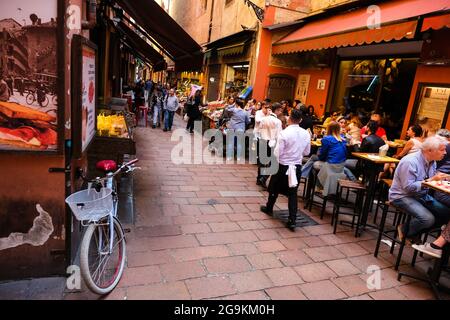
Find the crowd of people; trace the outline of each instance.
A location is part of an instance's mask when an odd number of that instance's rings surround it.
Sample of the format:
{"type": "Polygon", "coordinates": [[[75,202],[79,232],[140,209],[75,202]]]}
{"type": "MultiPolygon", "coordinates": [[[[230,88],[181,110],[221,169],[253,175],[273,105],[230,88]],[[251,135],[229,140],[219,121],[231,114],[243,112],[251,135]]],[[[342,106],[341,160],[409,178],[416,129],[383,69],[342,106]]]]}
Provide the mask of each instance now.
{"type": "Polygon", "coordinates": [[[139,107],[144,106],[148,107],[149,113],[153,128],[161,127],[163,123],[163,131],[172,131],[174,114],[180,107],[180,102],[176,94],[175,88],[172,87],[168,84],[155,83],[150,79],[146,81],[139,79],[132,88],[126,88],[131,90],[133,105],[133,112],[135,113],[139,112],[139,107]]]}

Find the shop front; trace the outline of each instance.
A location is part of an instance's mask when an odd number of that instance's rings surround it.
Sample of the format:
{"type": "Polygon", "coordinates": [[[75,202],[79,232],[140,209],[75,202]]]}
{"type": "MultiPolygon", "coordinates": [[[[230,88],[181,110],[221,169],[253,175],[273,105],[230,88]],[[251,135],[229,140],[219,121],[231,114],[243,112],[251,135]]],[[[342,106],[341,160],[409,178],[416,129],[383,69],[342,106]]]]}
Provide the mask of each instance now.
{"type": "MultiPolygon", "coordinates": [[[[448,50],[442,43],[448,35],[449,16],[445,11],[445,1],[437,1],[432,3],[425,1],[392,1],[378,4],[382,14],[377,26],[368,25],[370,16],[364,8],[331,16],[316,17],[310,22],[306,20],[303,26],[274,43],[272,47],[273,58],[286,62],[296,56],[306,53],[319,56],[326,49],[332,54],[330,81],[322,80],[327,85],[325,111],[357,114],[366,122],[373,111],[379,113],[384,117],[383,124],[390,139],[404,137],[408,126],[419,121],[427,121],[433,129],[448,126],[448,80],[446,76],[450,56],[448,50]],[[432,81],[433,74],[438,81],[432,81]]],[[[306,88],[307,96],[311,96],[311,91],[321,87],[321,80],[317,84],[299,76],[304,73],[299,62],[294,66],[291,61],[290,66],[300,68],[297,88],[306,88]],[[302,81],[310,85],[301,85],[302,81]]]]}
{"type": "Polygon", "coordinates": [[[248,88],[252,85],[249,80],[251,71],[255,47],[255,40],[256,30],[244,30],[237,33],[210,43],[206,46],[207,48],[205,55],[207,60],[207,90],[206,97],[207,101],[216,101],[221,100],[230,95],[238,96],[242,93],[244,89],[248,88]]]}

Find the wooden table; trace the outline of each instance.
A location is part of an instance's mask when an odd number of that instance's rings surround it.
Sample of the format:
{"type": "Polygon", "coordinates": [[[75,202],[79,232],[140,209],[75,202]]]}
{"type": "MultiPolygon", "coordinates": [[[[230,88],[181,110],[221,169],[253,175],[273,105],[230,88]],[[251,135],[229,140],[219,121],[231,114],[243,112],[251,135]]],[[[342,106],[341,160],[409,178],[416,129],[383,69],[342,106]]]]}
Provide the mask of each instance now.
{"type": "Polygon", "coordinates": [[[320,140],[311,140],[311,146],[320,147],[322,146],[322,144],[320,140]]]}
{"type": "Polygon", "coordinates": [[[441,180],[439,181],[426,181],[422,182],[422,186],[425,187],[429,188],[442,192],[449,194],[450,194],[450,181],[441,180]]]}
{"type": "Polygon", "coordinates": [[[353,152],[352,155],[368,164],[367,169],[369,170],[365,170],[366,180],[368,181],[367,192],[363,207],[363,209],[360,223],[357,224],[356,229],[355,235],[358,236],[360,228],[363,229],[367,226],[374,228],[378,228],[375,226],[367,225],[367,220],[372,203],[373,203],[374,195],[377,183],[377,180],[379,172],[376,165],[382,165],[388,163],[398,163],[401,161],[392,157],[384,156],[379,156],[378,153],[367,153],[353,152]]]}

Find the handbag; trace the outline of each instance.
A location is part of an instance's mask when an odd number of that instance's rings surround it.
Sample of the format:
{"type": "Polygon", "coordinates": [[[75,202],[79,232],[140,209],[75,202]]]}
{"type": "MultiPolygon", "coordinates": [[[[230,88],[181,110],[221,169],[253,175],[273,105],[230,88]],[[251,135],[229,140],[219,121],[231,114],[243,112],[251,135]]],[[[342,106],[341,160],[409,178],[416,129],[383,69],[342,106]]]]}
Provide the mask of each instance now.
{"type": "Polygon", "coordinates": [[[189,120],[189,116],[186,114],[188,113],[186,113],[183,118],[183,120],[187,122],[189,120]]]}

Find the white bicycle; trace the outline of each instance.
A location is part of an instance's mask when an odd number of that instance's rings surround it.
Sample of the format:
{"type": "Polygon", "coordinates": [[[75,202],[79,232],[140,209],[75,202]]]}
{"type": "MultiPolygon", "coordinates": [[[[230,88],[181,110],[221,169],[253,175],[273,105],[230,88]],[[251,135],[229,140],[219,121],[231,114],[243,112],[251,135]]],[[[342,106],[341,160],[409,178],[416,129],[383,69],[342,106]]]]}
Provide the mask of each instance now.
{"type": "Polygon", "coordinates": [[[115,177],[118,173],[128,173],[140,168],[133,166],[139,159],[135,159],[118,167],[114,161],[102,161],[96,164],[98,168],[108,173],[102,178],[98,177],[93,180],[88,180],[81,176],[84,180],[88,181],[88,188],[75,193],[66,198],[66,202],[70,207],[75,217],[87,229],[82,239],[80,253],[80,268],[82,276],[90,290],[100,295],[104,295],[112,291],[121,279],[126,261],[126,242],[123,228],[117,217],[118,198],[115,177]]]}

